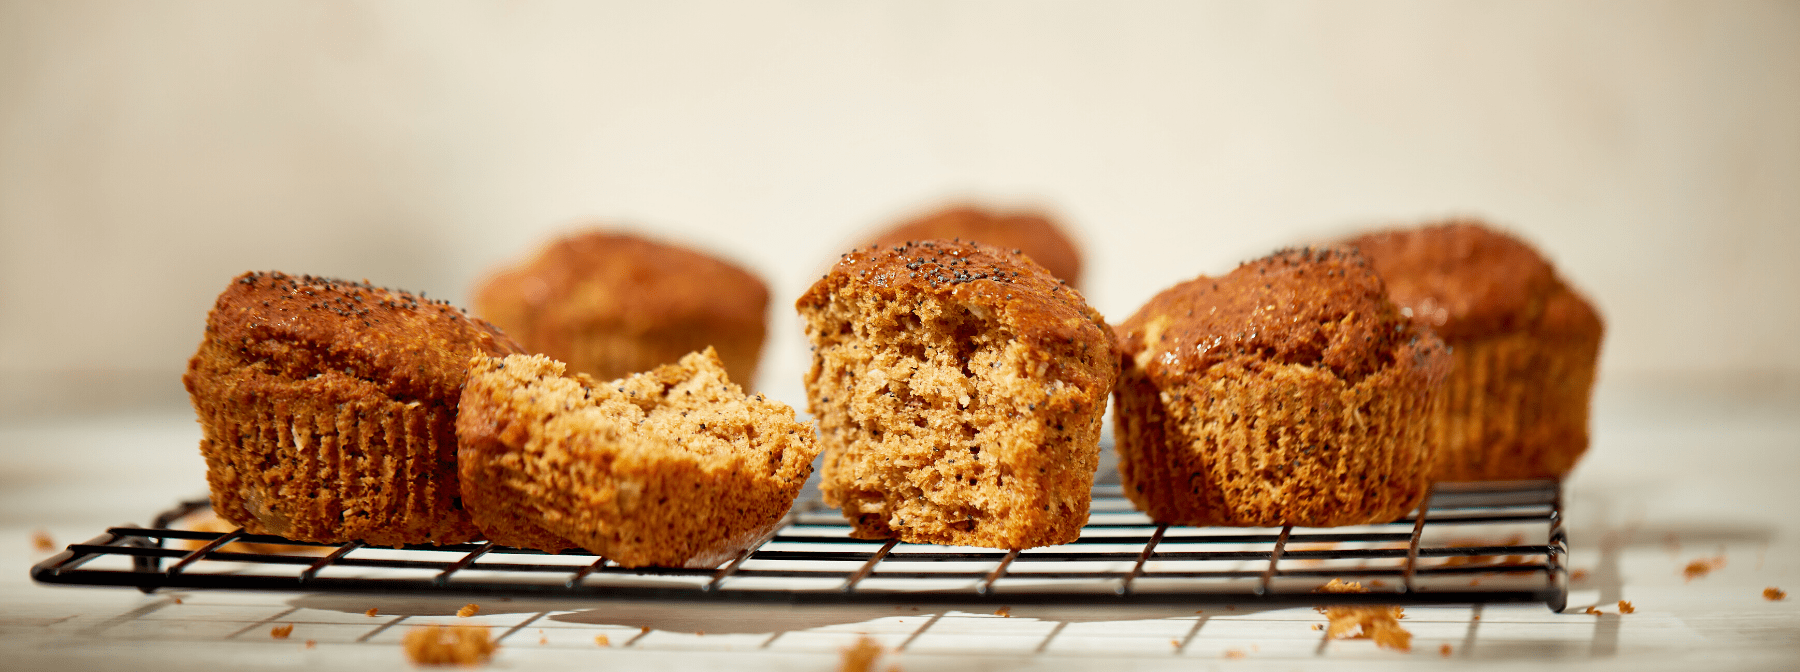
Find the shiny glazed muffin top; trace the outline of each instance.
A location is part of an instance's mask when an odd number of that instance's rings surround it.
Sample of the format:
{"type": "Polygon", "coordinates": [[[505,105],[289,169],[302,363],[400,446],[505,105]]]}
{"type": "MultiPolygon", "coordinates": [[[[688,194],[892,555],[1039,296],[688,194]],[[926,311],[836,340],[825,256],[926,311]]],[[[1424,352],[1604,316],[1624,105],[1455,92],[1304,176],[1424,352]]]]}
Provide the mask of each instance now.
{"type": "Polygon", "coordinates": [[[1080,287],[1082,266],[1079,252],[1072,241],[1047,216],[1033,212],[999,212],[968,205],[953,205],[899,224],[866,241],[864,245],[889,246],[915,240],[938,239],[955,239],[972,241],[1004,249],[1017,248],[1055,276],[1074,286],[1080,287]]]}
{"type": "Polygon", "coordinates": [[[1003,249],[969,241],[936,239],[858,248],[845,255],[795,303],[800,310],[825,306],[838,292],[867,293],[886,301],[909,301],[925,295],[968,307],[982,318],[998,316],[1013,328],[1018,337],[1041,343],[1107,342],[1103,318],[1087,304],[1084,297],[1017,249],[1003,249]]]}
{"type": "Polygon", "coordinates": [[[251,366],[288,380],[301,380],[329,371],[373,382],[395,399],[437,399],[453,396],[462,384],[469,358],[477,352],[495,355],[523,352],[514,341],[492,325],[451,304],[403,291],[339,279],[272,272],[249,272],[238,277],[216,300],[206,322],[206,340],[190,365],[190,377],[196,368],[251,366]]]}
{"type": "Polygon", "coordinates": [[[1198,375],[1217,364],[1233,360],[1249,365],[1263,363],[1323,366],[1352,383],[1407,356],[1423,369],[1434,370],[1448,366],[1440,340],[1412,324],[1388,298],[1381,280],[1365,259],[1352,248],[1291,248],[1245,263],[1221,278],[1202,276],[1164,290],[1118,327],[1122,351],[1152,377],[1198,375]]]}
{"type": "Polygon", "coordinates": [[[1557,331],[1572,329],[1598,329],[1599,316],[1559,280],[1552,266],[1531,246],[1516,238],[1465,218],[1425,227],[1374,232],[1347,241],[1359,249],[1382,276],[1394,302],[1409,308],[1415,320],[1430,326],[1446,340],[1459,340],[1539,328],[1557,331]]]}

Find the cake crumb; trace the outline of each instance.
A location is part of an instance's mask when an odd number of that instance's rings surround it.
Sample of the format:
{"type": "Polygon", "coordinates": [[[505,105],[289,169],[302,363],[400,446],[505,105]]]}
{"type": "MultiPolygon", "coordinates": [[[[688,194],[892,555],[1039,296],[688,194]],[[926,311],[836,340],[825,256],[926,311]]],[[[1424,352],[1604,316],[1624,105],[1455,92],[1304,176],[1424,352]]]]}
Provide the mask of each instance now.
{"type": "Polygon", "coordinates": [[[854,645],[843,650],[843,656],[840,668],[841,672],[870,672],[875,669],[875,663],[885,651],[874,638],[864,635],[859,638],[854,645]]]}
{"type": "MultiPolygon", "coordinates": [[[[1326,637],[1330,639],[1361,638],[1371,639],[1379,647],[1410,652],[1411,633],[1399,624],[1399,620],[1405,616],[1402,607],[1387,605],[1335,605],[1324,607],[1324,612],[1329,621],[1326,637]]],[[[1345,582],[1335,578],[1315,591],[1326,593],[1363,593],[1368,591],[1357,582],[1345,582]]]]}
{"type": "Polygon", "coordinates": [[[173,597],[172,599],[174,604],[179,605],[183,604],[182,598],[178,597],[173,597]]]}
{"type": "Polygon", "coordinates": [[[365,612],[365,616],[370,617],[374,617],[378,615],[378,608],[372,607],[365,612]]]}
{"type": "Polygon", "coordinates": [[[317,643],[316,640],[309,639],[305,641],[305,648],[310,649],[315,647],[317,643]]]}
{"type": "Polygon", "coordinates": [[[1224,657],[1228,659],[1244,659],[1247,655],[1245,652],[1239,649],[1229,649],[1224,652],[1224,657]]]}
{"type": "Polygon", "coordinates": [[[1589,615],[1599,616],[1605,614],[1594,606],[1590,605],[1585,610],[1583,613],[1589,615]]]}
{"type": "Polygon", "coordinates": [[[1313,624],[1311,627],[1312,630],[1317,631],[1321,631],[1325,629],[1325,624],[1313,624]]]}
{"type": "Polygon", "coordinates": [[[273,639],[287,639],[291,634],[294,628],[294,624],[290,623],[285,625],[277,626],[272,627],[270,634],[273,639]]]}
{"type": "Polygon", "coordinates": [[[1453,647],[1448,643],[1440,645],[1439,650],[1440,656],[1447,658],[1452,656],[1453,652],[1453,647]]]}
{"type": "Polygon", "coordinates": [[[471,617],[475,615],[479,612],[480,608],[476,603],[469,603],[460,608],[456,613],[457,617],[466,618],[471,617]]]}
{"type": "Polygon", "coordinates": [[[610,640],[608,636],[604,634],[594,636],[595,643],[599,646],[606,647],[610,647],[610,640]]]}
{"type": "Polygon", "coordinates": [[[1773,601],[1780,601],[1786,599],[1786,592],[1776,587],[1769,587],[1764,589],[1763,596],[1766,600],[1773,601]]]}
{"type": "Polygon", "coordinates": [[[1011,614],[1010,606],[1003,606],[995,610],[994,614],[997,616],[1010,618],[1011,614]]]}
{"type": "Polygon", "coordinates": [[[1621,614],[1630,614],[1635,612],[1635,608],[1630,601],[1619,600],[1618,605],[1618,609],[1621,614]]]}
{"type": "Polygon", "coordinates": [[[56,545],[54,540],[47,530],[40,528],[33,531],[32,538],[33,548],[38,552],[50,552],[56,550],[56,545]]]}
{"type": "Polygon", "coordinates": [[[430,625],[412,629],[403,637],[403,647],[408,657],[415,665],[473,665],[487,662],[498,645],[492,640],[489,627],[485,625],[430,625]]]}
{"type": "MultiPolygon", "coordinates": [[[[1450,548],[1466,548],[1496,546],[1517,546],[1523,542],[1523,535],[1515,534],[1498,540],[1481,538],[1459,539],[1449,541],[1446,546],[1450,548]]],[[[1466,556],[1453,556],[1445,558],[1442,565],[1449,566],[1496,564],[1498,556],[1480,555],[1470,555],[1466,556]]]]}
{"type": "Polygon", "coordinates": [[[1720,555],[1710,559],[1697,559],[1690,562],[1683,570],[1684,577],[1688,581],[1704,577],[1713,571],[1724,567],[1726,563],[1726,556],[1720,555]]]}

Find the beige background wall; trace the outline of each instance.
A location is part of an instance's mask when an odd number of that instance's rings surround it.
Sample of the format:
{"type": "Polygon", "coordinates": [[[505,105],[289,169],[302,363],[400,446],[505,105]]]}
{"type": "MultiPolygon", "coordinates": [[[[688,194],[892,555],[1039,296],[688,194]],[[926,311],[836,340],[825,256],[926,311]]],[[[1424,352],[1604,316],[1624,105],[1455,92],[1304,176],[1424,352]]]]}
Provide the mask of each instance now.
{"type": "Polygon", "coordinates": [[[1488,216],[1537,242],[1610,319],[1605,375],[1800,374],[1800,2],[700,2],[0,2],[0,415],[31,415],[83,401],[180,400],[178,372],[200,337],[205,310],[231,277],[249,268],[347,276],[463,301],[475,277],[581,220],[619,221],[720,252],[765,274],[776,298],[762,388],[797,403],[805,353],[790,302],[861,231],[954,196],[1051,207],[1080,232],[1091,263],[1090,301],[1118,320],[1163,286],[1290,244],[1370,225],[1457,214],[1488,216]]]}

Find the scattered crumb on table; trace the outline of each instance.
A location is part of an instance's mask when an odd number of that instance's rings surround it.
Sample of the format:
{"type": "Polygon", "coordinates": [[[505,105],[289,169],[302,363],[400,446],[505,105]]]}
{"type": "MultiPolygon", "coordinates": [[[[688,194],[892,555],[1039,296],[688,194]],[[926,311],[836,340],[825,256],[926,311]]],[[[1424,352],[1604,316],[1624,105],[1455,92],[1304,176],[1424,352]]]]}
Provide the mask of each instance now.
{"type": "Polygon", "coordinates": [[[294,628],[294,624],[290,623],[289,624],[276,626],[272,627],[270,633],[271,637],[275,639],[287,639],[291,634],[294,628]]]}
{"type": "Polygon", "coordinates": [[[843,656],[840,668],[841,672],[870,672],[875,669],[876,660],[884,653],[883,647],[874,639],[864,634],[852,646],[843,650],[843,656]]]}
{"type": "Polygon", "coordinates": [[[471,617],[477,614],[480,609],[479,605],[473,603],[469,603],[460,608],[456,613],[457,616],[464,618],[471,617]]]}
{"type": "Polygon", "coordinates": [[[1691,581],[1697,578],[1701,578],[1716,570],[1726,566],[1726,556],[1720,555],[1709,559],[1696,559],[1687,564],[1683,571],[1684,576],[1687,581],[1691,581]]]}
{"type": "Polygon", "coordinates": [[[413,663],[421,665],[473,665],[487,662],[498,645],[492,639],[489,627],[485,625],[427,625],[410,630],[403,638],[404,651],[413,663]]]}
{"type": "MultiPolygon", "coordinates": [[[[1377,646],[1410,652],[1411,633],[1399,624],[1399,620],[1405,616],[1402,607],[1387,605],[1335,605],[1324,607],[1324,612],[1330,622],[1327,632],[1328,639],[1365,638],[1372,639],[1377,646]]],[[[1344,582],[1335,578],[1316,591],[1327,593],[1363,593],[1368,591],[1357,582],[1344,582]]]]}

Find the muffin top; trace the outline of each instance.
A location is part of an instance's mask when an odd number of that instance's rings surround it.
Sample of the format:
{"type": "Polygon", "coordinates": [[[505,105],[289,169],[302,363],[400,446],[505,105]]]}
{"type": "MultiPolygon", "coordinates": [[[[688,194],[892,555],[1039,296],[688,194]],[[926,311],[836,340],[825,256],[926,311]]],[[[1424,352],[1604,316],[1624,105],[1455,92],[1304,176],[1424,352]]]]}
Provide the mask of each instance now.
{"type": "Polygon", "coordinates": [[[646,331],[673,323],[741,324],[760,329],[768,304],[768,289],[758,277],[746,270],[703,253],[681,246],[655,241],[624,232],[594,229],[571,234],[552,241],[531,259],[497,273],[477,286],[474,303],[478,313],[510,330],[520,330],[520,340],[533,341],[529,333],[539,321],[579,322],[589,320],[618,324],[628,331],[646,331]]]}
{"type": "Polygon", "coordinates": [[[1006,250],[1017,248],[1057,277],[1079,288],[1082,268],[1080,254],[1071,240],[1045,215],[1035,212],[999,212],[968,205],[953,205],[946,208],[906,221],[867,240],[863,245],[889,246],[906,242],[933,239],[954,239],[974,241],[1006,250]]]}
{"type": "Polygon", "coordinates": [[[1221,278],[1202,276],[1164,290],[1118,327],[1122,351],[1153,378],[1198,375],[1220,363],[1235,362],[1250,366],[1266,364],[1296,364],[1325,367],[1351,383],[1396,363],[1411,365],[1428,374],[1441,376],[1450,364],[1440,340],[1406,318],[1388,297],[1382,282],[1369,263],[1351,247],[1287,249],[1244,264],[1221,278]]]}
{"type": "Polygon", "coordinates": [[[237,277],[216,301],[206,323],[206,338],[189,369],[252,366],[284,379],[302,380],[330,371],[372,382],[394,399],[436,399],[455,396],[463,382],[469,358],[478,353],[499,355],[523,352],[514,341],[492,325],[451,304],[403,291],[338,279],[273,272],[250,272],[237,277]]]}
{"type": "Polygon", "coordinates": [[[1083,296],[1016,248],[1007,250],[975,242],[939,239],[860,248],[845,255],[795,303],[801,311],[825,306],[836,295],[857,295],[877,301],[915,303],[924,296],[965,307],[977,316],[1009,325],[1016,337],[1036,346],[1053,346],[1060,351],[1072,343],[1111,345],[1103,317],[1088,305],[1083,296]]]}
{"type": "Polygon", "coordinates": [[[1544,330],[1555,333],[1599,328],[1599,318],[1590,305],[1559,280],[1553,268],[1533,247],[1510,235],[1490,228],[1478,221],[1465,219],[1417,228],[1372,232],[1347,241],[1360,250],[1385,280],[1391,299],[1408,309],[1414,319],[1434,329],[1443,339],[1455,341],[1526,330],[1544,330]]]}

